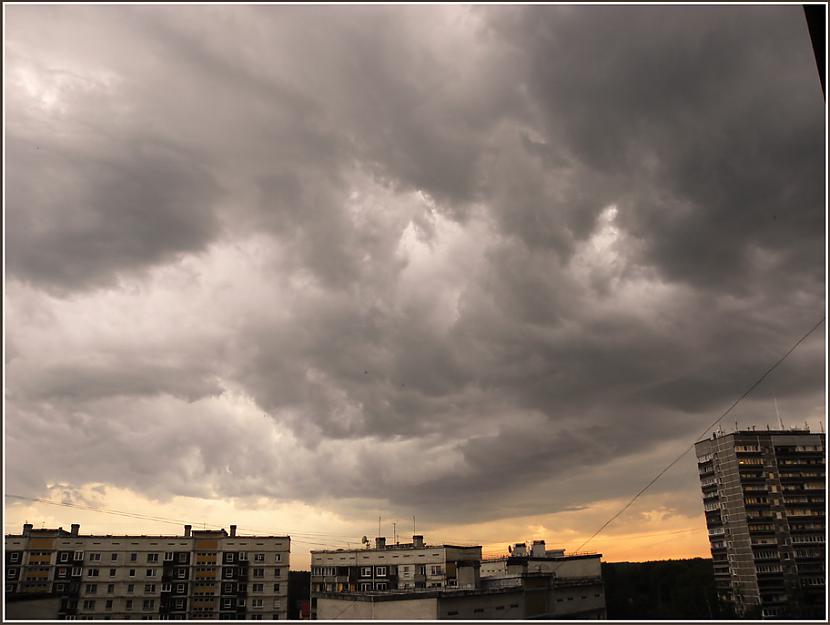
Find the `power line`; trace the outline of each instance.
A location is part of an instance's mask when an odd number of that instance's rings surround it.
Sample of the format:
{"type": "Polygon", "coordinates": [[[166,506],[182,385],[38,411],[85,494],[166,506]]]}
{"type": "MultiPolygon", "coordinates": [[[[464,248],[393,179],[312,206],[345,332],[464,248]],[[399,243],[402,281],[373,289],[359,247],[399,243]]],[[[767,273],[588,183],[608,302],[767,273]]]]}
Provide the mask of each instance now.
{"type": "MultiPolygon", "coordinates": [[[[772,365],[711,424],[705,428],[697,438],[698,441],[707,434],[710,429],[717,425],[744,399],[756,388],[805,340],[826,320],[823,316],[809,331],[796,341],[794,345],[772,365]]],[[[585,541],[574,551],[578,552],[622,514],[663,475],[685,456],[694,447],[696,440],[663,469],[639,491],[618,511],[606,521],[585,541]]]]}

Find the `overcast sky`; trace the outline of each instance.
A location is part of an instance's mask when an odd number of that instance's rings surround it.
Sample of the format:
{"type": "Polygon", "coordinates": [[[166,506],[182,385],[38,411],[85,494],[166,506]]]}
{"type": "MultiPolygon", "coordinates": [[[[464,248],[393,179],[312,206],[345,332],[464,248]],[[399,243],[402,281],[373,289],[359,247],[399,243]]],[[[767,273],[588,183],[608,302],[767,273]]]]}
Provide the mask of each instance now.
{"type": "MultiPolygon", "coordinates": [[[[698,434],[823,314],[825,297],[824,104],[802,7],[600,7],[20,6],[5,8],[6,487],[9,493],[202,522],[296,531],[295,539],[330,543],[376,533],[380,514],[384,533],[411,534],[412,515],[427,539],[501,544],[537,537],[573,549],[698,434]]],[[[612,559],[705,554],[708,549],[694,459],[691,454],[594,544],[612,559]]],[[[823,326],[727,422],[776,424],[775,398],[786,425],[817,425],[825,411],[823,326]]],[[[167,526],[8,500],[6,532],[26,521],[62,526],[83,518],[82,531],[180,531],[167,526]]]]}

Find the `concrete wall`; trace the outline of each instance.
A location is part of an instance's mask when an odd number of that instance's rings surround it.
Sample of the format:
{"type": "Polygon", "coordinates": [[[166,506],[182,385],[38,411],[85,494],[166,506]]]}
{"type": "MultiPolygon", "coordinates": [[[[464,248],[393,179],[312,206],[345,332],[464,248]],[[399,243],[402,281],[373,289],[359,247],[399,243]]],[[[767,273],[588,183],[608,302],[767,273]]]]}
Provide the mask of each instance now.
{"type": "Polygon", "coordinates": [[[49,598],[29,599],[7,601],[5,605],[6,611],[5,615],[7,620],[57,620],[60,606],[60,597],[50,597],[49,598]]]}
{"type": "Polygon", "coordinates": [[[335,598],[321,597],[317,599],[316,620],[436,620],[438,616],[438,598],[411,599],[387,601],[359,601],[335,598]]]}
{"type": "Polygon", "coordinates": [[[490,594],[483,594],[467,596],[443,597],[439,599],[439,619],[486,620],[525,619],[525,603],[523,591],[490,594]]]}
{"type": "Polygon", "coordinates": [[[548,572],[555,572],[557,578],[594,577],[601,577],[601,558],[598,556],[594,558],[562,559],[528,560],[527,573],[548,572]]]}

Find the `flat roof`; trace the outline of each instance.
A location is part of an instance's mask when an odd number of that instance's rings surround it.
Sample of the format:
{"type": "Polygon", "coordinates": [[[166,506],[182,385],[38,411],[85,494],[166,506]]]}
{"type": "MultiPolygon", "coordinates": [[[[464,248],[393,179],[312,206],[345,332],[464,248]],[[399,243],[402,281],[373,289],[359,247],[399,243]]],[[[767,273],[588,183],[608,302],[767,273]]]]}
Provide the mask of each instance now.
{"type": "Polygon", "coordinates": [[[382,548],[373,547],[358,549],[334,549],[312,550],[309,552],[315,554],[330,554],[362,553],[377,552],[402,551],[410,551],[449,548],[456,549],[466,549],[473,550],[482,548],[482,545],[472,546],[464,546],[447,544],[439,545],[424,545],[416,548],[413,543],[406,543],[404,544],[388,545],[382,548]]]}
{"type": "MultiPolygon", "coordinates": [[[[97,538],[108,538],[137,539],[135,538],[150,539],[191,540],[195,538],[206,538],[210,537],[202,534],[188,536],[180,535],[103,535],[83,534],[73,535],[63,530],[66,533],[55,536],[44,536],[47,537],[76,539],[97,538]]],[[[226,535],[215,536],[218,538],[227,539],[281,539],[290,540],[292,537],[285,535],[241,535],[237,534],[236,536],[226,535]]],[[[59,530],[32,530],[32,534],[27,535],[21,534],[6,534],[5,538],[23,538],[30,537],[36,532],[43,533],[50,532],[56,532],[59,530]]]]}
{"type": "Polygon", "coordinates": [[[368,591],[356,592],[319,592],[314,594],[318,598],[323,598],[350,601],[364,601],[368,602],[436,598],[450,598],[468,596],[503,594],[523,592],[523,588],[519,585],[494,588],[457,589],[457,588],[409,590],[368,591]]]}

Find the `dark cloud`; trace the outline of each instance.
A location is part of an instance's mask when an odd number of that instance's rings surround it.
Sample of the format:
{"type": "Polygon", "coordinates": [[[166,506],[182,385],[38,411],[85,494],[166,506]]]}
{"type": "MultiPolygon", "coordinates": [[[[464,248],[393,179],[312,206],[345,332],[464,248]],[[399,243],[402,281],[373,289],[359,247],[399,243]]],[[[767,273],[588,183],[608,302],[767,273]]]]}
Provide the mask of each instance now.
{"type": "MultiPolygon", "coordinates": [[[[155,496],[268,497],[317,502],[357,515],[367,504],[453,523],[572,509],[634,491],[694,437],[820,316],[824,302],[823,107],[803,17],[796,7],[26,7],[9,9],[7,129],[8,479],[14,487],[40,493],[47,483],[111,482],[155,496]],[[50,452],[35,472],[14,469],[44,445],[50,452]]],[[[739,418],[774,424],[769,398],[777,398],[799,422],[822,415],[822,329],[758,391],[739,418]]],[[[686,477],[656,487],[696,495],[692,465],[686,477]]]]}

